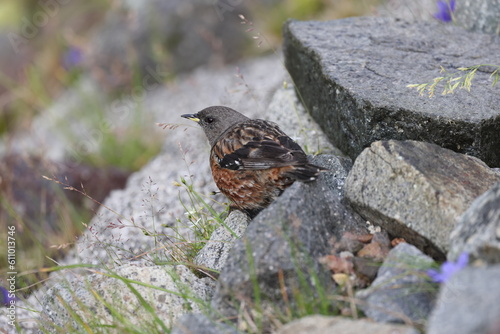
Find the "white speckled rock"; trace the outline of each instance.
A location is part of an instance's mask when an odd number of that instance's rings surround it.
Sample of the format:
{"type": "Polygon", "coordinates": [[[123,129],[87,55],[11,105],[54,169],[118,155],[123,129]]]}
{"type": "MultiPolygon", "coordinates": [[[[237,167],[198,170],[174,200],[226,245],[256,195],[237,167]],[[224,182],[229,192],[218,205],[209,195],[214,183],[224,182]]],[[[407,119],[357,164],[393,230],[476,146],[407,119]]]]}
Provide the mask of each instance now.
{"type": "Polygon", "coordinates": [[[154,321],[153,314],[157,316],[168,328],[174,319],[189,311],[199,311],[199,303],[207,300],[210,296],[215,283],[209,278],[198,279],[186,266],[152,266],[148,267],[132,265],[126,265],[111,271],[98,271],[94,274],[86,276],[75,275],[69,281],[58,283],[48,291],[42,301],[43,307],[42,327],[46,330],[55,330],[58,326],[73,331],[84,331],[84,327],[76,321],[77,317],[72,312],[78,315],[82,322],[95,329],[101,326],[116,326],[117,334],[124,325],[144,329],[150,327],[161,329],[154,321]],[[152,308],[154,313],[148,310],[138,298],[137,294],[152,308]],[[115,312],[124,317],[125,321],[113,313],[115,312]]]}

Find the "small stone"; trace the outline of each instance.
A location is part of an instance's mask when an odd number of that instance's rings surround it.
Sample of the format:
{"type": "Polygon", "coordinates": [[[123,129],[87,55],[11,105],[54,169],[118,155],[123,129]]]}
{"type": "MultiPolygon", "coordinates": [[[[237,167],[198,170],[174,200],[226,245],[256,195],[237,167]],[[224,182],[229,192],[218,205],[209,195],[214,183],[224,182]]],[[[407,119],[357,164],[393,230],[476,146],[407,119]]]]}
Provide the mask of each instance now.
{"type": "Polygon", "coordinates": [[[357,254],[358,256],[362,258],[371,259],[378,262],[382,262],[385,258],[389,252],[389,248],[377,242],[372,242],[369,244],[364,246],[357,254]]]}
{"type": "Polygon", "coordinates": [[[339,273],[337,274],[333,274],[332,277],[336,284],[340,285],[338,286],[343,286],[347,283],[349,282],[349,275],[343,273],[339,273]]]}
{"type": "Polygon", "coordinates": [[[360,307],[367,316],[378,322],[404,322],[404,318],[416,322],[422,322],[426,320],[432,308],[438,290],[432,288],[426,278],[426,271],[434,262],[432,259],[425,255],[415,247],[406,243],[402,243],[391,250],[378,272],[377,278],[368,289],[363,290],[356,292],[356,297],[361,299],[367,303],[361,303],[360,307]]]}
{"type": "Polygon", "coordinates": [[[354,266],[354,271],[358,277],[368,283],[372,282],[376,277],[382,263],[382,261],[378,262],[373,259],[369,259],[361,257],[355,257],[352,259],[354,266]]]}

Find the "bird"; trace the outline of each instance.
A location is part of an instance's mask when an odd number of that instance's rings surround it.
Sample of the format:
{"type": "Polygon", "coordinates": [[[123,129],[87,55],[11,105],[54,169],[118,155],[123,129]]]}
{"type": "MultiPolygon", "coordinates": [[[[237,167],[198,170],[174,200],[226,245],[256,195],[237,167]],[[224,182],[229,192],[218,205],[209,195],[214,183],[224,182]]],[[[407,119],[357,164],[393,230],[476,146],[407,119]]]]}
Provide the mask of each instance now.
{"type": "Polygon", "coordinates": [[[251,119],[233,109],[223,106],[210,106],[194,114],[183,114],[181,117],[197,122],[203,130],[211,147],[209,160],[213,178],[218,188],[230,201],[230,210],[237,209],[244,212],[252,218],[269,205],[288,187],[296,181],[309,182],[316,180],[320,173],[326,169],[310,163],[304,151],[298,144],[282,131],[276,123],[260,119],[251,119]]]}

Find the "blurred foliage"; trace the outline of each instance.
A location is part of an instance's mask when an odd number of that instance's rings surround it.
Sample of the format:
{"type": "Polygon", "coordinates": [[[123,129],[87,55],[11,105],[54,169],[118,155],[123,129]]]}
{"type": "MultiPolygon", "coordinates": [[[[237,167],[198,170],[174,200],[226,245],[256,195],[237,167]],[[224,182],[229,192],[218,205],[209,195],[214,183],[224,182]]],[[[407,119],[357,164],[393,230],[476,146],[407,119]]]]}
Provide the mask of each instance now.
{"type": "Polygon", "coordinates": [[[277,47],[281,42],[281,36],[282,26],[285,21],[290,18],[301,20],[307,20],[311,19],[320,20],[328,20],[356,16],[368,15],[377,6],[383,3],[383,0],[290,0],[286,1],[277,1],[271,6],[258,2],[251,5],[252,15],[256,25],[263,26],[262,33],[275,42],[277,47]]]}
{"type": "MultiPolygon", "coordinates": [[[[134,120],[131,126],[123,127],[116,127],[112,129],[102,130],[100,134],[101,136],[97,150],[80,154],[75,158],[86,164],[93,166],[100,167],[114,166],[129,171],[136,171],[146,164],[149,160],[160,152],[163,141],[163,136],[159,135],[160,132],[148,131],[151,125],[155,124],[153,119],[144,116],[140,109],[134,111],[134,120]]],[[[77,147],[77,142],[72,145],[77,147]]]]}
{"type": "Polygon", "coordinates": [[[109,7],[108,1],[98,0],[90,0],[85,2],[75,1],[53,7],[49,7],[44,10],[40,5],[46,3],[57,4],[57,1],[3,0],[0,6],[0,29],[4,31],[2,45],[10,44],[11,47],[0,50],[0,107],[0,135],[8,131],[14,131],[29,122],[31,118],[47,108],[55,99],[77,79],[78,67],[68,68],[63,67],[65,54],[72,45],[84,46],[96,28],[104,17],[106,11],[109,7]],[[30,33],[29,39],[22,37],[21,31],[26,31],[30,33]]]}
{"type": "Polygon", "coordinates": [[[18,23],[21,16],[23,12],[23,7],[21,1],[17,1],[9,0],[5,1],[0,3],[0,29],[13,26],[18,23]]]}
{"type": "MultiPolygon", "coordinates": [[[[15,228],[15,234],[10,236],[15,240],[16,251],[15,256],[15,271],[20,273],[42,267],[54,265],[53,258],[62,256],[67,248],[57,246],[70,243],[83,228],[82,222],[90,218],[90,210],[77,210],[73,204],[62,194],[63,190],[59,187],[41,178],[41,170],[48,172],[53,169],[54,165],[50,166],[40,158],[25,159],[19,155],[3,156],[0,162],[0,240],[7,240],[9,228],[15,228]]],[[[16,283],[18,288],[24,288],[46,277],[43,273],[37,273],[20,276],[16,283]]],[[[7,253],[5,249],[0,254],[0,278],[5,277],[7,258],[7,253]]]]}
{"type": "Polygon", "coordinates": [[[310,19],[324,10],[326,5],[324,1],[320,0],[295,0],[293,1],[288,1],[276,2],[270,9],[268,5],[257,4],[253,10],[256,23],[257,22],[262,21],[264,28],[264,34],[271,34],[279,40],[283,23],[289,18],[294,18],[300,20],[310,19]]]}
{"type": "MultiPolygon", "coordinates": [[[[77,47],[84,54],[92,36],[103,21],[107,12],[112,8],[116,11],[122,1],[104,0],[72,1],[53,7],[45,7],[49,4],[58,4],[58,1],[18,0],[3,0],[0,4],[0,29],[16,31],[40,19],[40,13],[45,13],[51,18],[39,27],[35,24],[29,29],[35,29],[35,36],[29,40],[29,44],[22,54],[17,53],[12,55],[12,60],[8,64],[0,62],[0,134],[10,132],[29,123],[30,119],[45,109],[66,89],[78,80],[80,63],[69,68],[64,66],[70,53],[77,47]]],[[[281,29],[283,22],[290,17],[298,19],[328,19],[367,14],[380,0],[289,0],[285,1],[257,1],[248,3],[251,19],[259,35],[268,41],[259,51],[278,48],[281,42],[281,29]]],[[[247,50],[249,55],[255,54],[257,48],[247,50]]]]}
{"type": "MultiPolygon", "coordinates": [[[[20,216],[16,213],[15,203],[6,197],[0,197],[0,210],[4,210],[7,216],[0,220],[0,240],[7,240],[8,226],[16,226],[15,236],[16,244],[16,259],[15,270],[21,274],[17,276],[16,285],[21,292],[18,296],[27,295],[38,286],[33,285],[47,278],[49,274],[40,269],[44,267],[53,267],[56,263],[54,259],[61,258],[72,248],[75,236],[80,234],[85,228],[83,222],[89,221],[93,214],[88,210],[77,209],[63,194],[54,183],[53,187],[58,193],[57,220],[61,223],[51,228],[41,226],[40,222],[46,221],[47,217],[42,214],[33,221],[20,216]]],[[[0,278],[7,277],[7,252],[3,250],[0,254],[0,278]]],[[[4,283],[0,279],[0,285],[4,283]]]]}

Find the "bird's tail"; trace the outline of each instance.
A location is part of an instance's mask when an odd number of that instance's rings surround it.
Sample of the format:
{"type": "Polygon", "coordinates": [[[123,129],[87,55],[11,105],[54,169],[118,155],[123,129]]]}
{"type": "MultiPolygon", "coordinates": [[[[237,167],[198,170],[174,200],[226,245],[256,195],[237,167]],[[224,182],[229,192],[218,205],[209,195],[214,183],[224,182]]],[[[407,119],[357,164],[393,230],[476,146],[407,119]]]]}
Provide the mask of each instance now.
{"type": "Polygon", "coordinates": [[[292,168],[287,174],[288,174],[295,179],[301,182],[311,182],[317,179],[321,172],[325,172],[330,171],[322,167],[311,164],[305,164],[303,165],[297,165],[292,168]]]}

